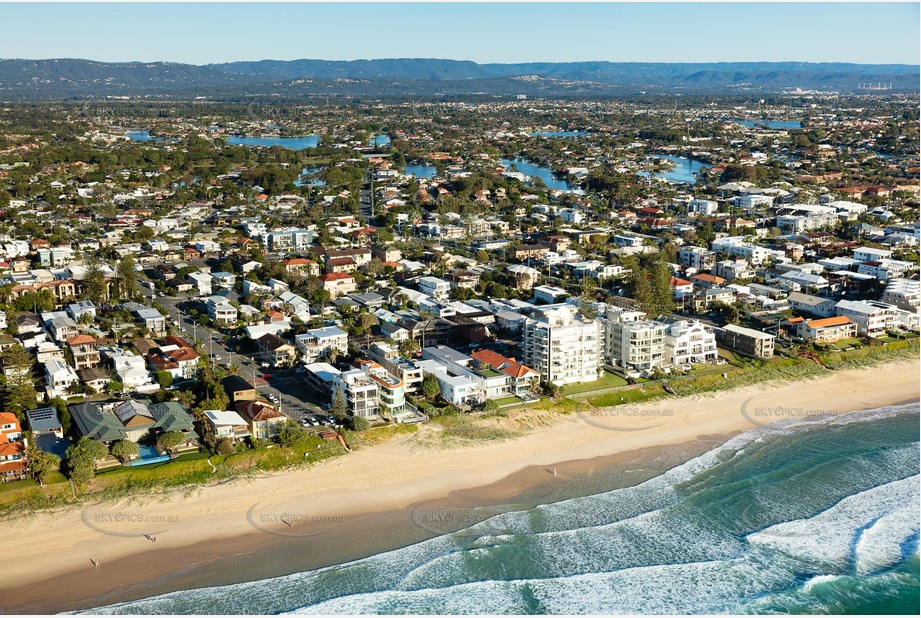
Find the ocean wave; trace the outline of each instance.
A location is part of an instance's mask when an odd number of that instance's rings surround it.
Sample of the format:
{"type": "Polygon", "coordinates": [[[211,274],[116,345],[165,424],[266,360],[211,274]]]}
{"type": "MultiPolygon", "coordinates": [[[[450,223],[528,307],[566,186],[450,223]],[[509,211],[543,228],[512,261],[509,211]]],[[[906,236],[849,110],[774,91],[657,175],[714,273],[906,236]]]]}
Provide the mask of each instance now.
{"type": "Polygon", "coordinates": [[[867,447],[867,435],[858,424],[918,413],[918,403],[754,429],[736,436],[705,453],[635,486],[495,515],[458,532],[445,534],[410,546],[335,566],[261,581],[173,593],[94,609],[89,613],[334,613],[708,613],[741,612],[757,599],[771,598],[814,578],[876,573],[902,560],[906,539],[918,535],[918,444],[885,430],[869,435],[880,447],[867,447]],[[835,427],[835,436],[815,430],[835,427]]]}

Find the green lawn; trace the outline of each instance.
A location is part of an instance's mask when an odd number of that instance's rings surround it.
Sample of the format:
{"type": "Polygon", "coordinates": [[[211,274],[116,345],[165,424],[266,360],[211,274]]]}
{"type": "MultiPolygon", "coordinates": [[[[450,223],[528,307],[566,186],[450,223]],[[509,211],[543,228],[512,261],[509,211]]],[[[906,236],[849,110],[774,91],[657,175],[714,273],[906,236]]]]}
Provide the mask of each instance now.
{"type": "Polygon", "coordinates": [[[628,385],[626,380],[612,373],[605,371],[603,377],[594,381],[575,384],[569,384],[564,387],[564,394],[570,395],[610,388],[614,388],[628,385]]]}
{"type": "Polygon", "coordinates": [[[509,405],[520,404],[524,404],[523,400],[516,396],[510,396],[494,400],[500,407],[509,405]]]}

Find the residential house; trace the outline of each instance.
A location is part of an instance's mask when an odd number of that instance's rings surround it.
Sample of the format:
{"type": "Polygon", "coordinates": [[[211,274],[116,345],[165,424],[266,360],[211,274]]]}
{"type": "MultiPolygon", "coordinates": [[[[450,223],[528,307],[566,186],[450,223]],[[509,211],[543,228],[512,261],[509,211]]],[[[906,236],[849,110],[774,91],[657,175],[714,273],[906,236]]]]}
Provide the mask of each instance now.
{"type": "Polygon", "coordinates": [[[266,440],[277,438],[282,427],[288,418],[266,401],[258,400],[245,400],[236,402],[235,407],[240,416],[247,421],[250,433],[255,437],[266,440]]]}
{"type": "Polygon", "coordinates": [[[204,411],[205,420],[212,435],[218,439],[225,438],[229,438],[235,441],[242,440],[252,435],[246,420],[241,417],[238,413],[232,411],[212,410],[204,411]]]}
{"type": "Polygon", "coordinates": [[[205,301],[208,317],[217,323],[223,325],[230,325],[236,323],[238,316],[237,308],[232,305],[227,299],[221,296],[209,296],[205,301]]]}
{"type": "Polygon", "coordinates": [[[79,383],[79,378],[71,367],[61,360],[53,359],[44,363],[44,368],[46,387],[46,393],[49,400],[55,397],[60,397],[65,398],[70,394],[70,390],[75,384],[79,383]]]}
{"type": "Polygon", "coordinates": [[[3,482],[26,479],[28,474],[28,466],[26,452],[28,445],[25,439],[16,415],[8,412],[0,412],[0,478],[3,482]]]}
{"type": "Polygon", "coordinates": [[[820,317],[834,317],[836,310],[836,301],[830,299],[812,295],[801,292],[791,292],[787,298],[787,304],[792,308],[797,311],[820,317]]]}
{"type": "Polygon", "coordinates": [[[283,339],[271,333],[266,333],[257,340],[258,352],[261,360],[276,367],[289,366],[295,363],[297,359],[297,352],[295,347],[283,339]]]}
{"type": "Polygon", "coordinates": [[[100,360],[100,356],[95,339],[87,335],[77,335],[67,340],[67,345],[70,349],[73,362],[74,369],[78,371],[82,369],[99,366],[100,360]]]}
{"type": "Polygon", "coordinates": [[[152,335],[158,337],[164,336],[167,332],[166,319],[157,309],[143,307],[132,310],[138,325],[152,335]]]}
{"type": "Polygon", "coordinates": [[[857,336],[857,324],[844,316],[831,317],[818,319],[790,318],[784,323],[795,335],[811,342],[820,343],[833,343],[842,339],[853,338],[857,336]]]}
{"type": "Polygon", "coordinates": [[[474,360],[489,367],[495,371],[503,373],[509,377],[508,388],[508,394],[523,397],[529,397],[536,388],[540,379],[540,373],[523,364],[518,362],[513,358],[509,358],[490,350],[482,349],[474,352],[470,355],[474,360]]]}
{"type": "Polygon", "coordinates": [[[329,273],[319,277],[324,289],[329,292],[331,299],[335,299],[350,293],[354,292],[357,288],[354,277],[346,273],[329,273]]]}
{"type": "Polygon", "coordinates": [[[81,300],[66,306],[65,311],[75,322],[80,322],[83,315],[88,315],[94,322],[98,313],[92,301],[86,300],[81,300]]]}

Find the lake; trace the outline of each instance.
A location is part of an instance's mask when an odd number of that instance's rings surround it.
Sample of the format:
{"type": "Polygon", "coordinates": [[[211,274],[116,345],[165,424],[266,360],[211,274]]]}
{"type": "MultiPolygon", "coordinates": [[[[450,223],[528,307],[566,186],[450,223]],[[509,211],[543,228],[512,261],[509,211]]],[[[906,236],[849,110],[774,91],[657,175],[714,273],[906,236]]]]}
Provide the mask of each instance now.
{"type": "Polygon", "coordinates": [[[299,137],[246,137],[234,136],[227,139],[228,145],[259,146],[267,147],[280,146],[288,149],[299,150],[316,148],[320,137],[316,135],[299,137]]]}
{"type": "Polygon", "coordinates": [[[404,173],[407,175],[411,175],[417,178],[433,178],[436,174],[437,171],[435,166],[420,164],[408,164],[404,166],[404,173]]]}
{"type": "MultiPolygon", "coordinates": [[[[674,167],[668,170],[660,172],[653,172],[656,177],[665,179],[672,182],[678,182],[692,184],[696,183],[697,179],[696,175],[703,170],[707,169],[712,166],[700,161],[681,156],[669,155],[651,155],[646,158],[654,158],[667,160],[674,163],[674,167]]],[[[637,174],[643,176],[648,176],[650,172],[644,171],[637,174]]]]}
{"type": "Polygon", "coordinates": [[[779,130],[788,129],[798,129],[802,127],[802,122],[797,120],[790,121],[758,120],[737,120],[733,121],[745,126],[751,128],[759,126],[766,126],[771,129],[779,130]]]}
{"type": "Polygon", "coordinates": [[[529,133],[530,136],[535,137],[558,138],[562,138],[573,137],[571,138],[582,137],[585,135],[585,131],[545,131],[541,132],[535,132],[529,133]]]}
{"type": "Polygon", "coordinates": [[[311,165],[302,169],[300,177],[293,183],[296,186],[312,186],[319,187],[326,186],[326,182],[322,179],[315,176],[323,169],[319,166],[311,165]]]}
{"type": "Polygon", "coordinates": [[[555,176],[549,168],[537,165],[520,158],[508,159],[499,159],[504,167],[511,169],[514,164],[518,171],[529,177],[539,177],[549,189],[568,191],[578,190],[579,187],[571,184],[565,180],[555,176]]]}
{"type": "Polygon", "coordinates": [[[391,142],[389,136],[382,134],[373,137],[370,141],[370,145],[373,147],[379,147],[388,146],[391,142]]]}

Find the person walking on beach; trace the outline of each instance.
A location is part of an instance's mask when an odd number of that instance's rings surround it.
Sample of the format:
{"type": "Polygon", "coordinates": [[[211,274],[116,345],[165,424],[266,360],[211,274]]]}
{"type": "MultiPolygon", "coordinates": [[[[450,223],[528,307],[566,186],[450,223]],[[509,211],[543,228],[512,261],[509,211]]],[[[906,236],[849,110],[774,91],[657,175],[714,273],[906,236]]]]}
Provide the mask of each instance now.
{"type": "Polygon", "coordinates": [[[90,558],[91,563],[92,563],[97,570],[99,569],[99,563],[96,559],[92,558],[90,558]]]}

